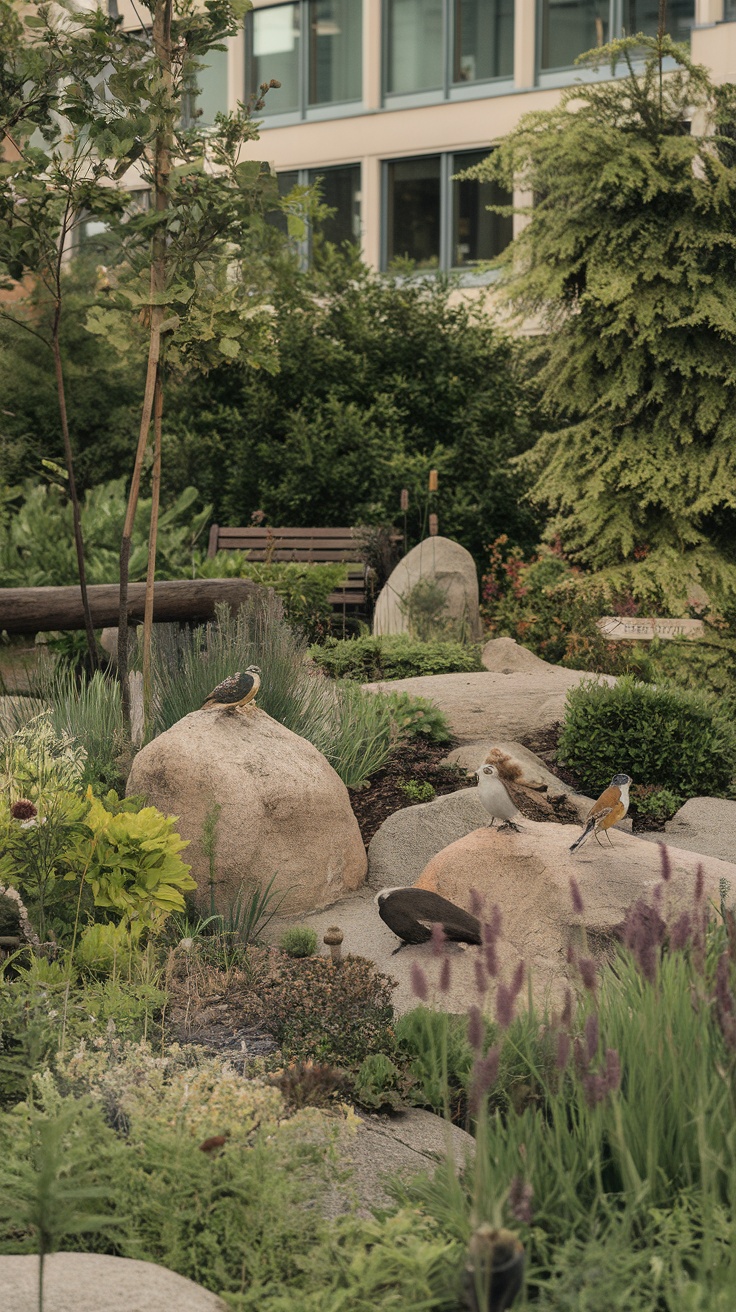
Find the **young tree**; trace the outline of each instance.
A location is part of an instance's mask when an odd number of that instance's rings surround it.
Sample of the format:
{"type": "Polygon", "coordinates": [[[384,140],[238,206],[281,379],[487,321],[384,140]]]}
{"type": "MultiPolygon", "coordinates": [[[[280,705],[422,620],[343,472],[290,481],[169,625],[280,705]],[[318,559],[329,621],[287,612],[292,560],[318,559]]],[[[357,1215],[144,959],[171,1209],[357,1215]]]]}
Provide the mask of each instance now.
{"type": "Polygon", "coordinates": [[[554,512],[548,530],[575,560],[594,570],[629,573],[635,589],[657,593],[665,605],[681,607],[691,585],[701,581],[714,598],[732,593],[736,584],[736,290],[733,274],[736,245],[736,88],[713,86],[704,69],[691,64],[685,51],[661,33],[654,39],[638,36],[619,41],[585,58],[594,68],[624,69],[625,76],[584,82],[565,92],[556,108],[527,115],[474,175],[512,182],[534,196],[527,225],[506,254],[505,293],[519,315],[537,317],[546,332],[541,380],[556,429],[545,434],[521,461],[534,476],[533,498],[554,512]]]}
{"type": "Polygon", "coordinates": [[[85,211],[109,215],[119,210],[124,202],[120,192],[110,188],[110,160],[99,156],[87,129],[89,121],[103,112],[98,83],[105,71],[108,37],[107,24],[99,13],[78,15],[73,10],[44,4],[32,7],[21,20],[11,3],[0,3],[0,142],[3,146],[0,167],[0,285],[15,294],[0,305],[0,314],[43,343],[51,352],[73,521],[78,571],[90,662],[96,665],[96,645],[87,592],[84,551],[61,344],[62,317],[64,306],[64,263],[75,228],[85,211]]]}
{"type": "Polygon", "coordinates": [[[250,267],[239,257],[248,247],[249,234],[267,206],[277,204],[277,185],[266,164],[242,158],[243,148],[258,137],[251,113],[264,107],[265,84],[255,102],[239,105],[235,114],[221,114],[207,131],[193,125],[188,111],[203,58],[240,28],[250,0],[209,0],[204,10],[188,0],[145,0],[151,16],[151,30],[118,37],[106,83],[107,92],[126,121],[139,115],[132,152],[139,180],[150,188],[150,211],[125,218],[126,260],[110,294],[111,309],[98,309],[87,325],[125,345],[131,316],[142,318],[148,335],[147,368],[139,434],[121,547],[118,664],[125,714],[129,718],[127,593],[132,531],[152,421],[154,430],[153,493],[144,632],[144,713],[150,706],[150,642],[152,621],[165,371],[206,371],[216,362],[246,359],[252,367],[277,367],[263,267],[250,267]],[[120,310],[129,321],[120,330],[120,310]]]}

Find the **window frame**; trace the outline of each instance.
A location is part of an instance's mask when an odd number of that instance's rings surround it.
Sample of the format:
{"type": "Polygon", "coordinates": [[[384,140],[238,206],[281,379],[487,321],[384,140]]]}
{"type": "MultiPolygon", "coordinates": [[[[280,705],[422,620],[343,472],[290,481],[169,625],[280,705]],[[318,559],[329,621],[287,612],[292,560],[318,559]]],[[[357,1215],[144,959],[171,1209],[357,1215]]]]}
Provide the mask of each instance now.
{"type": "Polygon", "coordinates": [[[452,102],[487,98],[493,95],[505,95],[515,88],[513,63],[509,74],[470,82],[456,83],[454,77],[458,0],[442,0],[443,82],[441,87],[412,92],[393,92],[389,90],[390,25],[389,17],[389,0],[381,0],[381,108],[388,111],[452,102]]]}
{"type": "MultiPolygon", "coordinates": [[[[307,187],[314,184],[314,179],[309,179],[312,174],[322,175],[332,170],[353,168],[359,171],[360,211],[359,215],[360,237],[354,242],[363,256],[364,232],[362,190],[363,182],[363,159],[359,158],[325,165],[312,165],[307,167],[287,168],[274,171],[277,178],[281,175],[295,175],[295,185],[307,187]]],[[[304,271],[311,266],[313,233],[312,225],[308,224],[304,237],[295,243],[300,265],[304,271]]]]}
{"type": "MultiPolygon", "coordinates": [[[[364,113],[364,96],[362,22],[361,27],[361,87],[360,96],[352,99],[313,106],[309,106],[311,24],[310,19],[311,0],[286,0],[298,6],[300,26],[298,68],[298,109],[269,113],[267,96],[261,120],[263,129],[353,116],[364,113]]],[[[243,38],[245,54],[244,83],[244,100],[254,94],[256,89],[250,90],[249,81],[254,56],[253,21],[255,15],[268,9],[282,6],[273,4],[251,9],[245,17],[243,38]]],[[[361,6],[372,1],[361,0],[361,6]]]]}
{"type": "MultiPolygon", "coordinates": [[[[483,286],[495,282],[500,276],[500,270],[478,270],[453,264],[453,177],[463,166],[456,166],[456,159],[460,156],[482,151],[490,155],[494,147],[490,143],[486,145],[467,146],[451,151],[431,150],[387,157],[381,160],[380,251],[380,273],[391,276],[388,255],[389,245],[389,188],[390,166],[400,161],[439,157],[440,163],[439,261],[437,270],[419,270],[410,277],[418,279],[427,279],[442,276],[451,276],[463,286],[483,286]]],[[[405,275],[392,275],[400,278],[405,275]]]]}

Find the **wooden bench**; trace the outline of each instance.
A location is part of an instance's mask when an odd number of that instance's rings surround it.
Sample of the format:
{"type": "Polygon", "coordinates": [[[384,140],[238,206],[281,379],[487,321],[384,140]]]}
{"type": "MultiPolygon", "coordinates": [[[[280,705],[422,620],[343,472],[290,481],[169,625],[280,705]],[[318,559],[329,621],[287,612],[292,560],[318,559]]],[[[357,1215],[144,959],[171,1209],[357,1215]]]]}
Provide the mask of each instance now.
{"type": "Polygon", "coordinates": [[[259,562],[339,563],[348,565],[344,585],[329,596],[330,604],[344,615],[348,609],[353,613],[365,612],[367,600],[366,567],[355,560],[358,554],[352,528],[348,527],[320,528],[248,527],[229,528],[213,524],[210,529],[208,556],[212,557],[219,551],[247,551],[249,558],[259,562]]]}

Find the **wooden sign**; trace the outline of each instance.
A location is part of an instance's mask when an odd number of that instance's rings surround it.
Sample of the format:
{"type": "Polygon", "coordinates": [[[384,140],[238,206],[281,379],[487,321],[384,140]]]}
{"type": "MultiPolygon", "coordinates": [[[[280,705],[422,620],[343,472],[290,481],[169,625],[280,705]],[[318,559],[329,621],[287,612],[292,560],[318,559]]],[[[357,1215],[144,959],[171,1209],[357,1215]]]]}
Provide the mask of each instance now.
{"type": "Polygon", "coordinates": [[[597,621],[597,625],[607,639],[613,641],[650,641],[654,639],[689,639],[701,637],[703,633],[703,624],[701,620],[689,618],[657,618],[604,616],[597,621]]]}

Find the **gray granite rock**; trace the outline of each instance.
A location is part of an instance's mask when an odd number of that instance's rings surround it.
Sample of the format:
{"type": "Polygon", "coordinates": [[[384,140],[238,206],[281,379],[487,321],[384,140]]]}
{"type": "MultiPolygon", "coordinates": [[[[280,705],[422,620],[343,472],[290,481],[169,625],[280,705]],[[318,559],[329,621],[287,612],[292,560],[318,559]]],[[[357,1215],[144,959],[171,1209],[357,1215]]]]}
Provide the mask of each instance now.
{"type": "MultiPolygon", "coordinates": [[[[60,1252],[46,1258],[44,1266],[44,1312],[186,1312],[226,1312],[226,1306],[221,1299],[182,1276],[149,1262],[99,1254],[60,1252]]],[[[11,1312],[38,1312],[38,1257],[30,1255],[0,1256],[0,1307],[11,1312]]]]}

